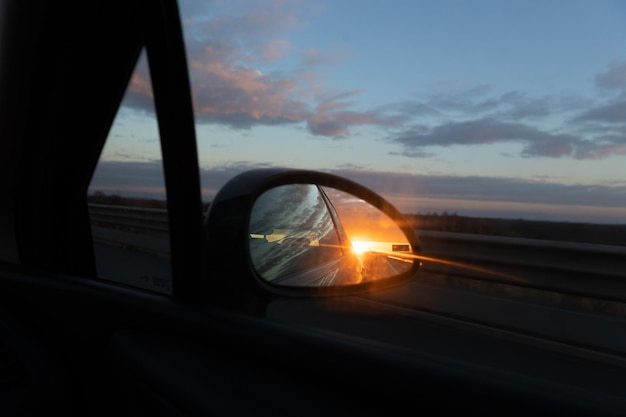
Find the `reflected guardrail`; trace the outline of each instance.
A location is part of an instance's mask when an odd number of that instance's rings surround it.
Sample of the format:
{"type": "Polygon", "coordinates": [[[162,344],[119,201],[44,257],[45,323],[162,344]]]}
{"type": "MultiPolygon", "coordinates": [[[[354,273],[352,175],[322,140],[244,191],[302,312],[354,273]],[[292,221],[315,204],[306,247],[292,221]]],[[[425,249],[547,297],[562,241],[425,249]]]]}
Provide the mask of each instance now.
{"type": "MultiPolygon", "coordinates": [[[[421,242],[424,259],[424,270],[442,275],[504,283],[552,291],[603,298],[609,300],[626,301],[626,247],[618,246],[519,238],[418,230],[417,234],[421,242]]],[[[92,224],[100,230],[93,235],[96,240],[100,237],[110,243],[128,244],[131,239],[137,245],[148,251],[158,248],[170,249],[162,243],[168,239],[167,210],[93,204],[89,204],[89,211],[92,224]],[[141,236],[150,235],[152,239],[141,236]]]]}

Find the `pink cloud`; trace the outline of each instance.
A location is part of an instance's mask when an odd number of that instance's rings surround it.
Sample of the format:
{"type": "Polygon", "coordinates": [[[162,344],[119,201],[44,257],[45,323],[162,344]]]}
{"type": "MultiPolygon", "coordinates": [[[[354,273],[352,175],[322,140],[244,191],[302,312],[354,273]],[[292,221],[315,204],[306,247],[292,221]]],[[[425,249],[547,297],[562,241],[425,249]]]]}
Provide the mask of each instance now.
{"type": "Polygon", "coordinates": [[[153,99],[153,94],[151,85],[150,81],[148,77],[135,72],[132,76],[130,82],[129,86],[129,90],[131,93],[153,99]]]}
{"type": "MultiPolygon", "coordinates": [[[[338,138],[350,136],[352,128],[365,125],[390,124],[393,119],[384,117],[376,111],[358,111],[350,98],[362,93],[357,90],[331,95],[320,83],[320,76],[315,71],[315,65],[328,64],[339,59],[341,54],[322,52],[316,49],[297,50],[294,45],[284,39],[285,32],[301,28],[307,25],[290,5],[295,2],[286,0],[274,0],[256,4],[232,2],[224,9],[192,6],[193,16],[186,15],[184,10],[186,43],[196,118],[197,122],[222,124],[235,128],[249,128],[255,125],[270,125],[305,122],[312,134],[338,138]],[[283,64],[289,59],[291,70],[283,64]]],[[[141,65],[133,77],[126,104],[145,111],[152,111],[152,96],[147,69],[141,65]]]]}
{"type": "Polygon", "coordinates": [[[228,60],[220,54],[213,54],[212,47],[206,47],[204,56],[198,56],[190,62],[193,84],[193,88],[196,116],[201,120],[223,122],[233,126],[246,127],[258,123],[271,123],[303,120],[307,113],[307,104],[292,97],[298,87],[298,83],[296,79],[288,77],[281,77],[263,74],[260,70],[248,67],[234,65],[228,66],[228,60]]]}

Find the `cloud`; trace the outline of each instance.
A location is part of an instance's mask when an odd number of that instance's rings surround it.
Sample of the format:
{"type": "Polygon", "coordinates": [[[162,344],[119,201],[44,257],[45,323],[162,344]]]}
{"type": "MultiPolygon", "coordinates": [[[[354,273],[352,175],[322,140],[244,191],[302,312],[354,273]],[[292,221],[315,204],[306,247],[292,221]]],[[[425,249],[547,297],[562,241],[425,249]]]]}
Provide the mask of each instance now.
{"type": "MultiPolygon", "coordinates": [[[[236,56],[239,52],[229,43],[205,45],[203,50],[196,50],[194,55],[189,56],[189,67],[193,85],[192,89],[196,119],[198,123],[215,123],[245,129],[255,125],[270,125],[302,122],[307,120],[312,114],[309,103],[298,98],[302,83],[297,74],[265,73],[254,67],[241,64],[246,59],[236,56]]],[[[123,103],[127,108],[154,114],[153,97],[145,57],[142,57],[132,78],[123,103]]],[[[270,59],[277,59],[282,50],[286,45],[278,43],[265,43],[263,52],[258,54],[270,59]]]]}
{"type": "MultiPolygon", "coordinates": [[[[563,184],[546,180],[529,180],[514,178],[442,175],[424,175],[345,168],[328,171],[337,175],[349,178],[388,196],[400,195],[435,198],[459,198],[479,200],[553,204],[588,205],[591,201],[600,206],[615,207],[626,207],[626,183],[602,185],[563,184]]],[[[123,190],[128,187],[134,188],[163,186],[162,161],[141,162],[137,161],[100,161],[90,187],[95,190],[101,187],[123,190]]],[[[214,193],[228,181],[237,175],[248,170],[275,167],[270,164],[262,164],[245,161],[240,161],[199,169],[202,187],[214,193]]]]}
{"type": "Polygon", "coordinates": [[[539,134],[533,138],[529,137],[527,141],[530,142],[522,151],[521,155],[525,157],[544,157],[557,158],[565,156],[570,156],[581,157],[578,159],[585,159],[583,154],[576,152],[577,147],[581,146],[585,142],[573,136],[564,134],[560,135],[539,134]]]}
{"type": "Polygon", "coordinates": [[[129,82],[129,85],[124,97],[123,103],[122,105],[126,107],[142,113],[155,114],[154,99],[145,50],[140,55],[134,71],[129,82]]]}
{"type": "MultiPolygon", "coordinates": [[[[387,126],[397,124],[398,116],[387,116],[380,110],[360,111],[349,109],[354,104],[343,102],[341,98],[324,100],[316,104],[302,99],[313,96],[317,88],[310,83],[310,79],[298,74],[271,73],[265,74],[255,68],[239,66],[226,67],[228,60],[223,51],[215,50],[209,45],[205,50],[206,59],[190,59],[190,68],[193,79],[193,90],[194,108],[197,122],[222,124],[234,128],[245,129],[258,125],[292,124],[306,122],[311,134],[339,138],[350,136],[352,127],[367,125],[387,126]]],[[[154,112],[151,92],[145,87],[150,85],[146,78],[136,73],[133,77],[124,104],[128,107],[146,112],[154,112]]]]}
{"type": "Polygon", "coordinates": [[[223,51],[214,51],[212,46],[207,46],[203,56],[190,58],[190,65],[194,84],[193,93],[197,121],[201,123],[211,122],[224,124],[237,128],[246,128],[258,124],[271,124],[300,122],[306,119],[310,112],[308,103],[296,97],[301,84],[296,77],[279,74],[265,74],[257,69],[241,66],[227,66],[228,57],[223,57],[223,51]]]}
{"type": "Polygon", "coordinates": [[[626,155],[626,134],[619,135],[606,135],[597,139],[598,140],[592,142],[590,141],[580,143],[576,150],[576,158],[581,159],[603,159],[613,155],[626,155]]]}
{"type": "MultiPolygon", "coordinates": [[[[163,199],[165,195],[164,174],[162,161],[158,160],[151,161],[99,161],[90,184],[90,192],[98,191],[114,192],[127,195],[134,195],[138,193],[149,192],[163,199]]],[[[199,168],[199,172],[203,194],[207,198],[212,198],[215,194],[228,180],[245,171],[254,169],[272,167],[268,164],[243,161],[239,161],[209,168],[199,168]]]]}
{"type": "Polygon", "coordinates": [[[596,121],[612,123],[626,123],[626,101],[618,101],[618,102],[607,104],[587,111],[575,119],[577,121],[596,121]]]}
{"type": "Polygon", "coordinates": [[[336,138],[340,138],[348,136],[350,131],[350,127],[361,125],[392,126],[398,124],[402,118],[391,116],[386,116],[377,111],[357,112],[359,111],[348,110],[352,103],[345,101],[347,99],[358,94],[360,91],[352,91],[343,93],[325,100],[318,105],[315,112],[308,118],[307,123],[310,131],[315,135],[319,135],[330,136],[336,138]]]}
{"type": "MultiPolygon", "coordinates": [[[[344,99],[359,92],[334,93],[334,97],[328,98],[329,92],[318,85],[318,77],[313,71],[316,66],[337,62],[342,56],[336,52],[322,52],[314,48],[296,50],[293,45],[282,37],[286,32],[307,26],[287,1],[274,0],[252,5],[235,2],[226,10],[221,10],[218,6],[205,8],[183,2],[182,7],[185,24],[185,38],[196,119],[198,123],[222,124],[235,129],[247,129],[257,125],[305,124],[313,135],[341,138],[350,136],[354,127],[366,125],[392,125],[397,118],[384,115],[381,109],[361,111],[354,108],[354,104],[344,99]]],[[[152,93],[145,58],[142,58],[133,76],[124,103],[127,108],[153,113],[152,93]]]]}
{"type": "Polygon", "coordinates": [[[535,122],[556,115],[571,113],[590,107],[591,101],[579,95],[564,93],[534,97],[522,91],[512,90],[501,93],[490,93],[493,87],[482,84],[466,89],[437,91],[423,94],[421,98],[415,101],[415,105],[430,109],[435,113],[451,118],[490,118],[513,121],[531,121],[535,122]]]}
{"type": "Polygon", "coordinates": [[[468,88],[453,90],[439,90],[432,93],[425,94],[423,99],[419,103],[424,107],[433,109],[437,112],[448,115],[454,113],[469,116],[492,116],[497,114],[499,118],[509,118],[517,120],[525,118],[537,118],[546,116],[550,114],[551,105],[555,104],[553,99],[547,97],[531,98],[522,92],[514,90],[494,95],[489,95],[492,87],[485,84],[481,84],[468,88]]]}
{"type": "MultiPolygon", "coordinates": [[[[389,153],[422,158],[432,157],[436,147],[462,146],[516,143],[522,146],[517,156],[558,158],[597,159],[624,153],[622,138],[603,124],[623,124],[626,120],[626,101],[603,102],[590,109],[590,101],[582,97],[569,95],[533,96],[516,89],[496,93],[490,84],[478,84],[465,87],[452,83],[440,84],[436,90],[421,94],[409,100],[364,109],[357,103],[363,90],[333,91],[322,86],[318,66],[339,62],[345,55],[336,51],[322,51],[310,47],[299,49],[286,39],[290,32],[305,28],[308,24],[302,17],[302,11],[287,0],[270,0],[253,4],[235,1],[227,5],[214,3],[201,5],[182,1],[186,46],[191,78],[196,122],[202,124],[217,124],[236,129],[248,129],[255,126],[304,125],[312,135],[340,139],[352,137],[358,127],[371,126],[386,132],[392,142],[402,147],[389,153]]],[[[127,107],[153,113],[152,93],[144,58],[133,76],[124,103],[127,107]]],[[[626,91],[626,62],[613,62],[606,71],[595,77],[597,88],[626,91]]]]}
{"type": "Polygon", "coordinates": [[[518,143],[522,145],[521,156],[526,157],[547,157],[551,158],[570,157],[578,159],[600,159],[616,154],[626,154],[624,146],[626,137],[618,135],[611,136],[607,135],[590,140],[574,134],[562,133],[549,133],[529,125],[521,123],[504,122],[493,119],[480,119],[462,122],[449,122],[427,130],[422,126],[414,130],[409,130],[390,139],[404,147],[403,155],[411,157],[421,157],[428,152],[423,148],[430,147],[447,147],[455,145],[463,145],[468,146],[503,143],[518,143]]]}
{"type": "Polygon", "coordinates": [[[162,161],[149,161],[145,162],[133,161],[100,161],[97,166],[92,178],[89,189],[111,192],[145,191],[148,190],[162,194],[164,189],[164,181],[162,161]]]}
{"type": "MultiPolygon", "coordinates": [[[[600,185],[566,184],[544,180],[527,180],[511,178],[470,176],[464,177],[449,175],[422,175],[346,168],[329,171],[335,174],[358,182],[381,194],[406,212],[415,212],[416,208],[480,215],[498,213],[504,216],[529,218],[537,215],[540,210],[553,219],[561,220],[586,217],[594,221],[624,222],[623,209],[626,205],[626,182],[600,185]]],[[[97,191],[114,192],[123,195],[141,196],[149,193],[151,197],[164,196],[162,161],[137,162],[133,161],[100,161],[89,189],[90,193],[97,191]]],[[[259,164],[246,161],[239,161],[224,165],[201,168],[200,173],[204,199],[210,201],[218,190],[228,181],[238,174],[247,170],[272,166],[268,164],[259,164]]]]}
{"type": "Polygon", "coordinates": [[[626,61],[624,62],[616,61],[610,64],[609,68],[606,72],[599,74],[595,77],[595,83],[598,88],[612,90],[626,90],[626,61]]]}
{"type": "Polygon", "coordinates": [[[592,202],[599,206],[620,208],[626,206],[626,184],[601,185],[565,184],[543,180],[537,181],[514,178],[442,175],[423,175],[387,172],[352,170],[334,170],[333,173],[354,180],[379,192],[390,198],[401,195],[421,198],[460,199],[481,201],[531,203],[566,205],[588,205],[592,202]]]}
{"type": "Polygon", "coordinates": [[[520,140],[528,137],[537,135],[536,129],[519,123],[507,123],[492,119],[480,119],[463,122],[452,122],[441,125],[424,132],[422,127],[419,132],[409,131],[395,138],[395,141],[409,147],[417,147],[434,145],[439,146],[462,145],[473,145],[489,143],[495,143],[510,140],[520,140]]]}

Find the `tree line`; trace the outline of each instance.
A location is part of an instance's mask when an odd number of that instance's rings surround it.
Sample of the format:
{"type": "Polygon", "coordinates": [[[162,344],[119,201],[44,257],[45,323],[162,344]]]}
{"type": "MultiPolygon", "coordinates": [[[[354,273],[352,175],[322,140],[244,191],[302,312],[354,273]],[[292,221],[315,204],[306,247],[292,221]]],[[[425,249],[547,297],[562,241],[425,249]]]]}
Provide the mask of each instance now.
{"type": "Polygon", "coordinates": [[[620,245],[626,246],[626,224],[615,225],[603,224],[545,221],[518,219],[486,218],[462,216],[444,211],[443,213],[410,214],[405,215],[410,224],[416,229],[449,232],[538,239],[566,241],[601,244],[620,245]]]}

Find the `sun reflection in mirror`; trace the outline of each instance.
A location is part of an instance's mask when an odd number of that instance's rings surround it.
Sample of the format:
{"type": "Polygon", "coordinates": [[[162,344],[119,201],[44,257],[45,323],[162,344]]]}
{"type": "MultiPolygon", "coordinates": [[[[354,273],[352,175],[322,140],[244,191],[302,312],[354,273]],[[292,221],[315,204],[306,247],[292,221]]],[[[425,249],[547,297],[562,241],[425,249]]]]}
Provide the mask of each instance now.
{"type": "Polygon", "coordinates": [[[364,266],[364,280],[374,280],[403,274],[412,269],[415,259],[409,255],[413,255],[413,249],[404,233],[393,220],[383,212],[367,202],[351,195],[335,189],[324,187],[326,192],[341,220],[343,227],[352,246],[353,253],[360,258],[364,266]]]}
{"type": "Polygon", "coordinates": [[[370,241],[354,239],[351,239],[351,242],[354,253],[358,255],[362,255],[366,252],[370,250],[370,241]]]}
{"type": "Polygon", "coordinates": [[[373,275],[399,273],[410,268],[414,262],[423,263],[435,263],[489,275],[489,276],[509,282],[519,282],[523,280],[516,276],[466,263],[456,262],[440,258],[414,254],[410,245],[401,229],[386,215],[368,203],[349,194],[330,188],[324,188],[341,218],[346,232],[353,248],[353,252],[362,260],[371,279],[373,275]],[[371,261],[385,258],[385,263],[371,261]]]}

